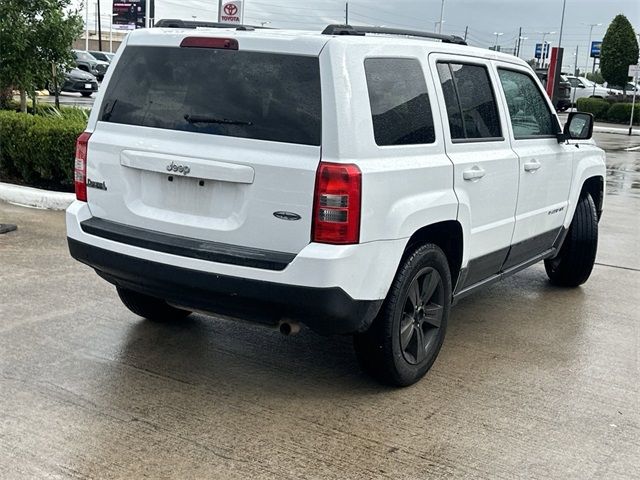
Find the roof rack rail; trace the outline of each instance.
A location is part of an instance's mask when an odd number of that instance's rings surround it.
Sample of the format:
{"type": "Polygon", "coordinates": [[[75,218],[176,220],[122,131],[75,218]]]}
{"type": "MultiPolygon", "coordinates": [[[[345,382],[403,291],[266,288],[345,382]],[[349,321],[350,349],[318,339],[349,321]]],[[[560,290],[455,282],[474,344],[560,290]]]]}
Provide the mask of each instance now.
{"type": "Polygon", "coordinates": [[[154,27],[195,29],[198,28],[232,28],[236,27],[236,30],[245,31],[251,31],[257,29],[269,29],[269,27],[265,27],[249,25],[243,25],[237,26],[230,24],[215,22],[198,21],[177,19],[161,19],[155,23],[154,27]]]}
{"type": "Polygon", "coordinates": [[[344,35],[363,36],[368,33],[377,34],[382,34],[399,35],[426,38],[439,40],[445,43],[449,43],[463,45],[467,45],[466,41],[459,36],[451,35],[445,35],[420,31],[384,27],[366,26],[340,25],[338,24],[330,24],[323,30],[322,34],[331,35],[344,35]]]}

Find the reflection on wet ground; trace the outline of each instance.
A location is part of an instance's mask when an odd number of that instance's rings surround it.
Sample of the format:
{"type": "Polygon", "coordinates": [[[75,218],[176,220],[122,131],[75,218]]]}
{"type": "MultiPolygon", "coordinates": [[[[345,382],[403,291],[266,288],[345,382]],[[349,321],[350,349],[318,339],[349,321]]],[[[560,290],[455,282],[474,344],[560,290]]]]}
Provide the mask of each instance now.
{"type": "Polygon", "coordinates": [[[640,137],[636,136],[632,137],[618,134],[594,133],[594,137],[598,146],[606,150],[607,154],[607,194],[612,195],[640,198],[640,137]]]}

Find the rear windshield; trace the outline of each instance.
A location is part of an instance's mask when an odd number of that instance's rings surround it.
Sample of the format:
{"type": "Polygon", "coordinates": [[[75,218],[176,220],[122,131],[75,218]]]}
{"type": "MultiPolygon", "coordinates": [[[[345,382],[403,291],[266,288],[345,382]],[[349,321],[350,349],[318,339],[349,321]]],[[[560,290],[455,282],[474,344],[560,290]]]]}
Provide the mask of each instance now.
{"type": "Polygon", "coordinates": [[[124,124],[298,144],[321,145],[321,101],[319,63],[318,57],[202,48],[131,46],[124,50],[107,88],[100,117],[102,121],[124,124]]]}

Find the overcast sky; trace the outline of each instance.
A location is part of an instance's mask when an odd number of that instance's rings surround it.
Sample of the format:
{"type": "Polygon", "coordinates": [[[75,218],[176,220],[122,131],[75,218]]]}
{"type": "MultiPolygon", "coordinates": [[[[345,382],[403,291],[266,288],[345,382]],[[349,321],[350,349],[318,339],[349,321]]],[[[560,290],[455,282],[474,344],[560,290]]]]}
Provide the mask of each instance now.
{"type": "MultiPolygon", "coordinates": [[[[529,37],[524,42],[520,57],[527,59],[533,57],[534,43],[542,41],[542,32],[557,32],[546,37],[554,46],[558,44],[563,0],[445,0],[443,32],[464,35],[465,27],[469,26],[468,41],[472,45],[484,47],[492,46],[495,41],[494,32],[504,33],[499,38],[499,44],[505,48],[514,48],[518,35],[519,26],[523,28],[523,37],[529,37]]],[[[578,65],[584,67],[589,36],[589,28],[586,24],[604,24],[593,28],[593,40],[601,40],[610,21],[619,13],[625,14],[636,30],[640,33],[640,0],[566,0],[567,7],[562,42],[565,49],[564,66],[573,65],[576,45],[579,49],[578,65]]],[[[296,2],[289,0],[245,0],[245,24],[268,22],[270,27],[318,30],[330,23],[343,23],[345,18],[345,2],[340,0],[308,0],[296,2]]],[[[433,31],[440,15],[441,0],[349,0],[349,19],[351,24],[378,25],[433,31]]],[[[212,21],[217,21],[217,0],[156,0],[156,19],[167,18],[196,19],[212,21]]],[[[112,0],[100,0],[104,27],[108,29],[108,17],[111,11],[112,0]]],[[[95,1],[90,0],[90,28],[93,28],[95,1]]],[[[76,4],[81,4],[81,0],[75,0],[76,4]]]]}

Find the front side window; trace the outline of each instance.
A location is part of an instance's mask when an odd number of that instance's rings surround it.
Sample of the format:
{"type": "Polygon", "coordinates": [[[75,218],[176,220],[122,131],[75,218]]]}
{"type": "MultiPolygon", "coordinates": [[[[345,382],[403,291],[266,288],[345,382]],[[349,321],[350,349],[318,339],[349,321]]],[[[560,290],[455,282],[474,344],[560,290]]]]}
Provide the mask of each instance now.
{"type": "Polygon", "coordinates": [[[499,75],[506,99],[515,139],[520,139],[543,136],[555,136],[557,131],[557,122],[554,122],[553,116],[540,90],[534,81],[528,74],[504,69],[498,69],[499,75]]]}
{"type": "Polygon", "coordinates": [[[495,97],[486,66],[440,62],[437,67],[439,76],[443,91],[449,122],[451,137],[453,141],[493,139],[502,139],[501,126],[495,97]]]}
{"type": "Polygon", "coordinates": [[[420,62],[416,59],[384,58],[368,58],[364,63],[376,144],[380,146],[417,144],[427,144],[435,142],[435,134],[434,123],[424,76],[420,62]]]}

